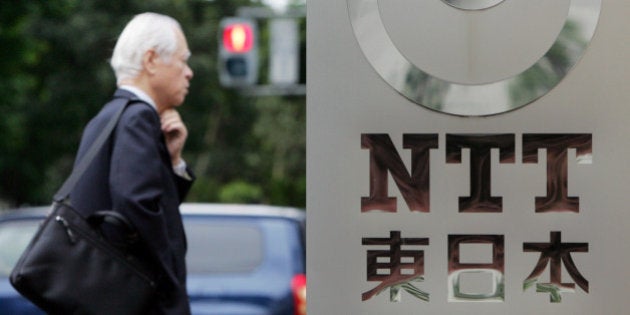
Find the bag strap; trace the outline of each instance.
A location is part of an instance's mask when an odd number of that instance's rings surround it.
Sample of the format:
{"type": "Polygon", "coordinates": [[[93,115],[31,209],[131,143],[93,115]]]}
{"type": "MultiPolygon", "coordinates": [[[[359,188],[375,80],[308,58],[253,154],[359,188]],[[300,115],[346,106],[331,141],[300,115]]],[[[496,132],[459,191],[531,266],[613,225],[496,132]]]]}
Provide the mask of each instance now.
{"type": "Polygon", "coordinates": [[[61,187],[53,197],[54,202],[62,202],[66,199],[81,177],[90,165],[95,157],[111,134],[118,122],[123,112],[131,100],[129,98],[122,96],[117,96],[112,102],[112,106],[118,106],[120,107],[114,114],[108,123],[96,139],[91,145],[86,153],[73,170],[70,176],[66,180],[61,187]]]}

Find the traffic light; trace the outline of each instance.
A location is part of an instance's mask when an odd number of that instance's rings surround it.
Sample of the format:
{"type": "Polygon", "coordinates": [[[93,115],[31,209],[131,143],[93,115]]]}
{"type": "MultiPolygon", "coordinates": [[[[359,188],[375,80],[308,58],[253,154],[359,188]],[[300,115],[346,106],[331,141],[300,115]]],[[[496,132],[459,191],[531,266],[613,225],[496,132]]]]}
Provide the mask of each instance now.
{"type": "Polygon", "coordinates": [[[255,21],[251,19],[230,17],[222,19],[220,23],[219,44],[219,78],[222,85],[228,87],[234,87],[254,85],[258,82],[258,56],[257,29],[255,21]]]}

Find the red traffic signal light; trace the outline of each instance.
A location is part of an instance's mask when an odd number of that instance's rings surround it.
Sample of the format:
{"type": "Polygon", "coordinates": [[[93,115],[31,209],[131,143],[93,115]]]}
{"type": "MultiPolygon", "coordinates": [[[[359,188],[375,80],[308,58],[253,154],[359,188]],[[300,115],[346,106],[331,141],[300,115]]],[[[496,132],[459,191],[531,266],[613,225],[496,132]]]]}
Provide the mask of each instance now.
{"type": "Polygon", "coordinates": [[[235,53],[246,53],[252,50],[254,43],[254,32],[251,24],[247,23],[233,23],[225,26],[223,30],[223,44],[225,48],[228,52],[235,53]]]}
{"type": "Polygon", "coordinates": [[[258,80],[258,49],[257,40],[258,34],[256,21],[254,19],[238,17],[227,17],[222,19],[219,26],[218,39],[219,48],[218,55],[218,68],[220,83],[226,87],[238,87],[251,86],[256,84],[258,80]]]}

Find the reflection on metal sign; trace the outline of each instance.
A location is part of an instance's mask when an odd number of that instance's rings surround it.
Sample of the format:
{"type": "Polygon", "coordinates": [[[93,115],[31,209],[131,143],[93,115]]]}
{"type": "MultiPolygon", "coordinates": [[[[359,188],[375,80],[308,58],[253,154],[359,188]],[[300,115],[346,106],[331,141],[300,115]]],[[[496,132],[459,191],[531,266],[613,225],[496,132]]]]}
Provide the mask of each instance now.
{"type": "MultiPolygon", "coordinates": [[[[388,194],[388,172],[392,176],[410,211],[430,213],[430,164],[429,151],[438,148],[438,134],[403,134],[403,148],[411,150],[411,173],[407,169],[388,134],[363,134],[361,138],[362,148],[370,151],[369,179],[370,187],[369,197],[361,197],[361,212],[397,212],[397,199],[388,194]]],[[[503,302],[505,298],[505,235],[448,234],[448,302],[503,302]],[[488,244],[492,247],[488,259],[467,261],[463,254],[462,246],[468,244],[488,244]],[[471,285],[480,282],[489,283],[487,287],[471,285]]],[[[390,238],[364,237],[362,244],[366,246],[389,246],[388,250],[367,250],[367,281],[381,281],[376,287],[362,294],[362,301],[370,299],[389,288],[391,302],[400,302],[400,289],[419,299],[429,303],[430,292],[426,292],[414,285],[435,274],[425,275],[425,251],[410,246],[429,246],[430,238],[415,235],[411,238],[401,238],[401,231],[390,231],[390,238]]],[[[522,134],[522,158],[523,163],[538,163],[538,150],[545,150],[547,155],[547,196],[533,198],[531,209],[536,213],[554,212],[561,214],[579,213],[579,197],[568,196],[568,149],[576,150],[576,164],[591,164],[592,134],[522,134]]],[[[498,149],[501,163],[515,163],[516,136],[512,134],[484,134],[464,135],[446,134],[446,163],[462,163],[462,149],[470,149],[470,196],[459,196],[459,213],[503,213],[502,197],[491,195],[491,150],[498,149]]],[[[571,252],[588,253],[588,243],[562,243],[560,231],[551,231],[550,243],[523,242],[522,252],[540,252],[540,257],[529,276],[522,275],[524,290],[536,285],[537,292],[549,294],[551,303],[561,302],[562,293],[574,292],[576,283],[584,292],[589,292],[588,282],[579,271],[571,256],[571,252]],[[575,283],[562,282],[562,264],[575,283]],[[547,283],[539,278],[549,264],[550,279],[547,283]]]]}
{"type": "MultiPolygon", "coordinates": [[[[363,134],[361,138],[362,149],[368,149],[370,153],[370,195],[361,199],[361,212],[368,212],[374,210],[389,212],[397,212],[397,198],[388,196],[388,171],[392,177],[411,211],[430,212],[430,165],[429,150],[438,148],[438,134],[403,134],[403,147],[411,150],[412,158],[411,173],[407,169],[388,134],[363,134]]],[[[578,164],[592,164],[592,134],[522,134],[522,162],[527,163],[538,163],[538,150],[546,150],[547,178],[547,196],[536,197],[534,206],[535,212],[579,212],[579,198],[568,195],[568,149],[575,149],[577,153],[576,158],[578,164]]],[[[459,201],[459,212],[474,212],[499,213],[503,211],[501,196],[491,196],[491,149],[500,150],[500,163],[514,163],[516,136],[511,134],[464,135],[459,134],[446,134],[446,162],[462,164],[462,149],[470,149],[470,196],[460,196],[459,201]]]]}
{"type": "MultiPolygon", "coordinates": [[[[468,84],[455,82],[433,75],[417,66],[406,57],[393,41],[379,11],[379,6],[392,3],[375,0],[347,0],[351,23],[357,40],[365,56],[376,72],[393,88],[411,101],[437,111],[455,115],[474,116],[492,115],[516,109],[532,102],[549,92],[563,79],[579,60],[593,37],[601,9],[601,0],[570,0],[566,20],[554,43],[540,59],[528,68],[513,76],[491,82],[468,84]]],[[[461,1],[451,0],[441,0],[456,8],[467,9],[464,19],[471,18],[481,10],[487,11],[497,10],[508,2],[494,0],[461,1]]],[[[537,23],[536,19],[531,19],[531,23],[537,23]]]]}

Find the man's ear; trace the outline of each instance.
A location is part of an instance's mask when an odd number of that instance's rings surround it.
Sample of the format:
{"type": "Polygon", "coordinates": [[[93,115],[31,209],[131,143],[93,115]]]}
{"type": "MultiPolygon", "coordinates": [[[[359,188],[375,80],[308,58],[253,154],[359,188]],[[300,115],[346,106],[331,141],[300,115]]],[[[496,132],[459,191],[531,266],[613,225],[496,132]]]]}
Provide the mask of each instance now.
{"type": "Polygon", "coordinates": [[[155,73],[159,57],[159,56],[153,49],[146,51],[143,57],[143,66],[146,71],[150,74],[154,74],[155,73]]]}

